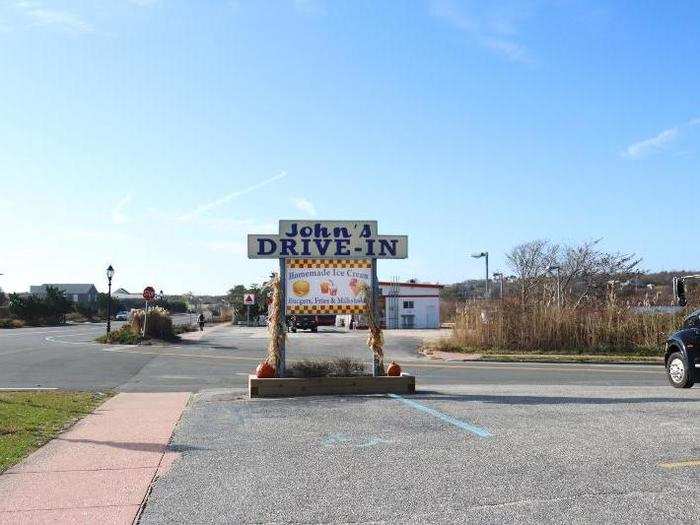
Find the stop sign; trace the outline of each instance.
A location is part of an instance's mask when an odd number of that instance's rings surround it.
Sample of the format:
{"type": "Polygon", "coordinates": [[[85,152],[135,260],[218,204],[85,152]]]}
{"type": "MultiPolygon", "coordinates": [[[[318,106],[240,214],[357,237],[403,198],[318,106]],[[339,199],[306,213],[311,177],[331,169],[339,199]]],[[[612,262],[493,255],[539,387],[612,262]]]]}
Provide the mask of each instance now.
{"type": "Polygon", "coordinates": [[[155,291],[153,287],[149,286],[144,289],[143,294],[144,299],[148,301],[153,300],[155,297],[155,291]]]}

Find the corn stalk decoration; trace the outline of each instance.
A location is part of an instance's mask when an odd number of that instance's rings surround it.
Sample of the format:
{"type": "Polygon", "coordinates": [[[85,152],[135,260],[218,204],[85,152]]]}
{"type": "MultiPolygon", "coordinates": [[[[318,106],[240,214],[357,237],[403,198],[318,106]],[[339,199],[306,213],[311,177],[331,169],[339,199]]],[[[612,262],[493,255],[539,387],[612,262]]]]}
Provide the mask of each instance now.
{"type": "Polygon", "coordinates": [[[367,343],[375,358],[379,365],[379,375],[385,375],[383,348],[384,343],[380,321],[377,315],[376,304],[376,299],[372,289],[367,284],[363,282],[360,287],[361,292],[364,297],[365,313],[368,323],[368,336],[367,343]]]}
{"type": "Polygon", "coordinates": [[[280,354],[280,350],[284,345],[286,337],[286,324],[284,306],[282,303],[282,297],[281,282],[279,276],[275,276],[269,284],[272,291],[272,300],[268,308],[268,329],[270,336],[270,340],[268,346],[266,361],[273,366],[279,376],[280,354]]]}

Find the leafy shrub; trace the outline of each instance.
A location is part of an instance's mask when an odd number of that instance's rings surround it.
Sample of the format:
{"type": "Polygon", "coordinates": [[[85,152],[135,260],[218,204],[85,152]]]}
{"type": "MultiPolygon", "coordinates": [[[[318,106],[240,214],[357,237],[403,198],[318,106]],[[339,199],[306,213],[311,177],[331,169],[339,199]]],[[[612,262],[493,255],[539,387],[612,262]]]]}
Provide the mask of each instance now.
{"type": "MultiPolygon", "coordinates": [[[[77,314],[76,318],[79,316],[87,320],[92,321],[98,312],[96,306],[77,303],[73,306],[74,310],[73,314],[77,314]]],[[[70,314],[66,317],[69,318],[70,314]]]]}
{"type": "Polygon", "coordinates": [[[286,372],[289,377],[303,378],[318,377],[351,377],[368,375],[367,368],[364,362],[349,358],[338,358],[336,359],[320,361],[308,360],[304,360],[291,363],[287,368],[286,372]]]}
{"type": "MultiPolygon", "coordinates": [[[[167,340],[172,340],[177,338],[169,312],[163,308],[159,307],[155,307],[148,310],[146,326],[146,337],[167,340]]],[[[146,315],[144,309],[133,310],[131,325],[134,330],[139,333],[143,333],[144,322],[146,315]]]]}
{"type": "Polygon", "coordinates": [[[131,325],[126,324],[116,330],[97,338],[96,340],[101,343],[120,344],[127,344],[131,345],[138,344],[142,339],[139,331],[135,331],[131,325]]]}
{"type": "Polygon", "coordinates": [[[65,317],[73,308],[73,303],[66,297],[64,292],[54,287],[48,286],[44,296],[30,295],[27,297],[21,297],[17,294],[10,295],[9,310],[10,314],[14,317],[22,320],[31,325],[46,324],[59,324],[65,322],[65,317]]]}
{"type": "Polygon", "coordinates": [[[0,328],[10,329],[15,328],[20,328],[24,327],[25,323],[21,320],[15,319],[0,319],[0,328]]]}

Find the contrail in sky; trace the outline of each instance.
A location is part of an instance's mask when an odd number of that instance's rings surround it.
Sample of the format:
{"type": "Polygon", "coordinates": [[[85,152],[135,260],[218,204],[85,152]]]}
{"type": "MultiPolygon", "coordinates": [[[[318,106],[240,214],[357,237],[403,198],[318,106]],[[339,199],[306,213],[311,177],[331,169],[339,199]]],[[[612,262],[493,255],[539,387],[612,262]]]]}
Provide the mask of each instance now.
{"type": "Polygon", "coordinates": [[[241,190],[229,193],[213,201],[200,205],[193,210],[178,217],[178,221],[188,221],[212,209],[216,208],[241,196],[256,190],[282,178],[286,177],[287,173],[283,171],[278,174],[241,190]]]}

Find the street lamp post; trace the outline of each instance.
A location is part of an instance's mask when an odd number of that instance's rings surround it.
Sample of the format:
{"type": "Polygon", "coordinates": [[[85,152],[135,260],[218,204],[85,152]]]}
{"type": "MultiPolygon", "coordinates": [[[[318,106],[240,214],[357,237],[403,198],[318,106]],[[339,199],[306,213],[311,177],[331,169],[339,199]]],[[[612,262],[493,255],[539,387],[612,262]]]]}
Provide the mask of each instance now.
{"type": "Polygon", "coordinates": [[[485,259],[485,275],[486,279],[485,286],[485,298],[488,299],[489,297],[489,272],[488,263],[489,255],[488,251],[483,251],[485,252],[473,253],[471,256],[478,259],[484,257],[485,259]]]}
{"type": "Polygon", "coordinates": [[[114,270],[112,266],[113,265],[109,265],[106,271],[106,273],[108,280],[108,305],[107,326],[106,331],[108,335],[111,330],[111,293],[112,279],[114,274],[114,270]]]}

